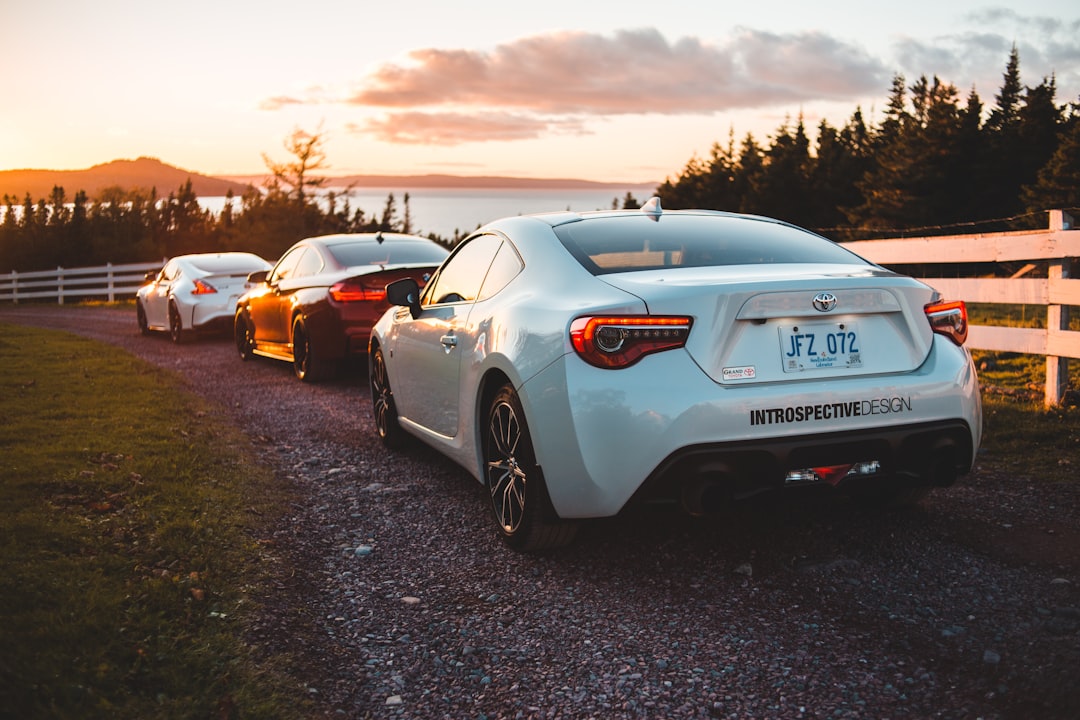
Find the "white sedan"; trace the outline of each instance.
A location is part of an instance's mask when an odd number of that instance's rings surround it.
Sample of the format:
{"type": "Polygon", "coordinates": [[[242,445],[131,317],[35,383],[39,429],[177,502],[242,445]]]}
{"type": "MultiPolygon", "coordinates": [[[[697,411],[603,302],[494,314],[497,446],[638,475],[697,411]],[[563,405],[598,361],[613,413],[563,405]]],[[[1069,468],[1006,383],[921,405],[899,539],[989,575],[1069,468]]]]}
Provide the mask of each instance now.
{"type": "Polygon", "coordinates": [[[578,520],[615,515],[632,501],[671,498],[696,515],[751,494],[815,485],[887,504],[914,502],[931,487],[946,486],[971,469],[982,431],[981,399],[975,368],[966,348],[967,314],[963,302],[945,302],[932,287],[869,262],[820,236],[776,220],[710,211],[663,211],[656,197],[638,211],[548,214],[508,218],[488,224],[465,238],[421,293],[412,279],[387,286],[391,307],[373,329],[369,350],[370,386],[377,432],[390,447],[399,446],[407,432],[458,462],[487,487],[497,530],[513,548],[529,550],[562,545],[573,537],[578,520]]]}
{"type": "Polygon", "coordinates": [[[195,331],[231,331],[238,298],[252,286],[246,278],[252,272],[269,270],[272,264],[257,255],[245,252],[213,253],[179,255],[168,260],[159,272],[146,275],[148,283],[139,288],[136,295],[137,322],[141,333],[145,335],[153,331],[167,331],[174,342],[180,343],[195,331]]]}

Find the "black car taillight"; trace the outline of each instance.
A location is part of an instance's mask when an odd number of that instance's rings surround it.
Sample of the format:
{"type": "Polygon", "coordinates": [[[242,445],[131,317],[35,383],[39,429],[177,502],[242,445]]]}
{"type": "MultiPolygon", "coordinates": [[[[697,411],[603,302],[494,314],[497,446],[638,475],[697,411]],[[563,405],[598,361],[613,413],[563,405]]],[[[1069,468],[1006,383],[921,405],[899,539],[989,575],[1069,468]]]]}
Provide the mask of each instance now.
{"type": "Polygon", "coordinates": [[[691,324],[691,318],[684,316],[589,316],[575,319],[570,328],[571,341],[575,351],[587,362],[600,368],[620,368],[632,365],[645,355],[685,346],[691,324]]]}
{"type": "Polygon", "coordinates": [[[968,320],[966,304],[962,301],[932,303],[925,306],[924,311],[933,331],[949,338],[960,347],[966,341],[968,330],[968,320]]]}

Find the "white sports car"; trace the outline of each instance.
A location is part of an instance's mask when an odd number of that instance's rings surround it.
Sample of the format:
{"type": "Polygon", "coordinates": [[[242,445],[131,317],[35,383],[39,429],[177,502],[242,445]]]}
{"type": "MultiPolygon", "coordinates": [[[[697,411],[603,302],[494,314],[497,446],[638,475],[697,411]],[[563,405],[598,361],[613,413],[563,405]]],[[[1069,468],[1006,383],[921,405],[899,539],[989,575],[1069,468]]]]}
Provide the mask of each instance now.
{"type": "Polygon", "coordinates": [[[167,331],[174,342],[181,343],[193,333],[201,331],[231,331],[238,298],[252,286],[247,279],[249,273],[271,269],[270,263],[255,254],[244,252],[224,252],[180,255],[168,260],[159,272],[146,274],[147,283],[136,292],[137,322],[141,333],[146,335],[154,331],[167,331]]]}
{"type": "Polygon", "coordinates": [[[913,502],[931,487],[949,485],[971,468],[982,432],[981,398],[975,368],[966,348],[967,314],[963,302],[944,302],[935,289],[873,264],[823,237],[773,219],[708,211],[663,211],[655,197],[639,211],[547,214],[500,219],[477,230],[458,246],[421,293],[412,279],[387,286],[391,307],[372,330],[369,351],[370,385],[377,431],[389,447],[399,446],[405,432],[419,438],[462,465],[487,487],[498,531],[514,549],[539,549],[569,542],[580,519],[615,515],[631,501],[670,497],[694,514],[758,492],[821,484],[881,503],[913,502]]]}

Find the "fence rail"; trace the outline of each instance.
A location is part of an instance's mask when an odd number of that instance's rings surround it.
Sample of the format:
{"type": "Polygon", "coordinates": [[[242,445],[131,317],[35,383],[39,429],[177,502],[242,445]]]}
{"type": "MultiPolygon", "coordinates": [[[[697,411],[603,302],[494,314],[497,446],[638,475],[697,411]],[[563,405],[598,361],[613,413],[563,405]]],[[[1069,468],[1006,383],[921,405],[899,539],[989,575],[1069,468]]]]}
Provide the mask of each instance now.
{"type": "MultiPolygon", "coordinates": [[[[1047,230],[847,242],[844,246],[880,265],[1026,262],[1025,270],[1008,279],[978,278],[923,278],[946,298],[963,300],[969,303],[1020,304],[1046,307],[1046,328],[1026,328],[971,325],[967,345],[976,349],[1044,355],[1047,363],[1045,398],[1046,405],[1060,404],[1068,387],[1068,358],[1080,359],[1080,332],[1069,331],[1069,306],[1080,306],[1080,279],[1070,278],[1073,258],[1080,258],[1080,230],[1073,230],[1073,219],[1062,211],[1053,210],[1047,230]],[[1022,276],[1039,262],[1048,265],[1048,278],[1034,278],[1022,276]]],[[[161,268],[162,263],[145,263],[43,271],[0,275],[0,302],[55,298],[60,305],[70,298],[104,297],[110,301],[132,296],[143,283],[145,272],[161,268]]]]}
{"type": "Polygon", "coordinates": [[[58,304],[64,304],[67,299],[103,298],[111,301],[133,297],[138,288],[145,283],[145,273],[161,269],[163,262],[114,265],[110,263],[103,266],[76,268],[58,267],[53,270],[20,273],[16,272],[0,275],[0,302],[18,302],[26,300],[56,299],[58,304]]]}
{"type": "Polygon", "coordinates": [[[1069,330],[1069,306],[1080,306],[1080,279],[1070,278],[1073,260],[1080,257],[1080,230],[1073,229],[1073,218],[1059,210],[1052,210],[1048,230],[938,237],[860,241],[845,243],[845,247],[880,265],[1026,262],[1025,266],[1011,278],[923,278],[948,299],[959,299],[969,303],[1013,304],[1044,306],[1046,310],[1046,328],[1026,328],[972,325],[969,329],[968,346],[976,349],[1046,355],[1045,402],[1047,406],[1060,404],[1068,388],[1068,358],[1080,358],[1080,332],[1069,330]],[[1029,278],[1023,276],[1036,267],[1036,263],[1045,263],[1048,269],[1046,278],[1029,278]]]}

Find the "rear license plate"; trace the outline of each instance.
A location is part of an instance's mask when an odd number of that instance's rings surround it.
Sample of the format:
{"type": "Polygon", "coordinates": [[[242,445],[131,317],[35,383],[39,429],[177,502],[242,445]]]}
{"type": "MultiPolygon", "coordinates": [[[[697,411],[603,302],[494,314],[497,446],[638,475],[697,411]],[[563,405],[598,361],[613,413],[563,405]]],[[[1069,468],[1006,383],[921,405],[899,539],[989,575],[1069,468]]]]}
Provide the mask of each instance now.
{"type": "Polygon", "coordinates": [[[787,326],[780,326],[780,350],[784,372],[800,372],[808,370],[839,368],[857,368],[862,366],[861,355],[861,343],[855,323],[846,322],[842,323],[810,324],[787,326]]]}

